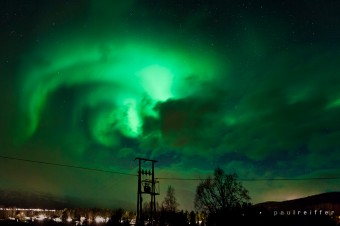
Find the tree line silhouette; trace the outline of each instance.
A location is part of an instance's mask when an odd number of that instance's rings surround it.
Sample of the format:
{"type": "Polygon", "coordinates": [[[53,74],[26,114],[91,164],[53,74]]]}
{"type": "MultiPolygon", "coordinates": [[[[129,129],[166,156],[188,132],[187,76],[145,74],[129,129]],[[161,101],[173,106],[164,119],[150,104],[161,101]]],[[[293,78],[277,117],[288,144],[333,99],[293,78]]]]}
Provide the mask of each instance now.
{"type": "Polygon", "coordinates": [[[266,208],[259,206],[252,205],[248,190],[238,181],[236,174],[227,174],[218,166],[214,171],[213,175],[200,182],[197,187],[194,201],[195,211],[187,211],[179,210],[179,205],[176,198],[175,189],[173,186],[168,186],[166,194],[161,204],[157,203],[157,213],[150,215],[150,203],[144,201],[143,205],[142,222],[132,222],[137,214],[120,208],[115,210],[91,209],[66,209],[55,212],[52,217],[47,218],[43,221],[35,221],[25,222],[20,219],[20,215],[28,215],[24,213],[9,212],[6,216],[0,216],[3,220],[9,214],[13,217],[16,217],[14,221],[4,220],[0,221],[0,225],[74,225],[74,221],[68,223],[67,218],[78,220],[78,225],[80,225],[79,219],[83,216],[87,219],[82,221],[81,225],[99,225],[118,226],[137,225],[180,226],[213,226],[236,225],[262,225],[291,226],[296,225],[321,226],[334,226],[338,225],[335,219],[329,216],[322,215],[312,216],[275,216],[266,208]],[[104,222],[95,222],[95,216],[101,216],[108,220],[104,222]],[[53,217],[58,217],[62,220],[59,222],[53,221],[53,217]]]}

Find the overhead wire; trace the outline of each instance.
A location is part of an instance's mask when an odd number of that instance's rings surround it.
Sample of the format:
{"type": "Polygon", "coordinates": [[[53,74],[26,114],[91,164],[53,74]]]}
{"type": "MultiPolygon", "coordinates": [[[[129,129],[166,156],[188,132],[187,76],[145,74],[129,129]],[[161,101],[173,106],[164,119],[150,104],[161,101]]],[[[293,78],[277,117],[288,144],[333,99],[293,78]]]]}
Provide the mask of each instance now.
{"type": "Polygon", "coordinates": [[[12,160],[22,161],[27,162],[41,164],[57,166],[62,167],[74,168],[79,169],[93,171],[98,172],[102,172],[107,173],[124,175],[131,176],[138,176],[135,174],[128,173],[113,171],[100,169],[87,167],[71,165],[67,164],[55,163],[42,161],[26,159],[21,158],[11,157],[0,155],[0,158],[12,160]]]}
{"type": "MultiPolygon", "coordinates": [[[[1,155],[0,154],[0,158],[5,159],[33,163],[63,167],[72,168],[91,171],[98,172],[108,173],[113,174],[129,176],[139,176],[136,174],[129,173],[107,170],[88,167],[79,166],[67,164],[49,162],[29,159],[20,158],[1,155]]],[[[340,179],[340,176],[336,176],[334,177],[328,177],[298,178],[241,178],[237,180],[242,181],[306,181],[311,180],[309,181],[320,180],[335,180],[340,179]]],[[[202,181],[206,179],[198,178],[190,178],[170,177],[158,177],[155,179],[160,180],[167,180],[188,181],[202,181]]]]}
{"type": "MultiPolygon", "coordinates": [[[[305,178],[242,178],[236,179],[239,181],[298,181],[317,180],[333,180],[340,179],[340,175],[339,177],[323,177],[305,178]]],[[[155,179],[166,180],[178,180],[195,181],[201,181],[206,179],[194,178],[185,178],[167,177],[160,177],[155,179]]],[[[214,180],[213,178],[210,179],[214,180]]]]}

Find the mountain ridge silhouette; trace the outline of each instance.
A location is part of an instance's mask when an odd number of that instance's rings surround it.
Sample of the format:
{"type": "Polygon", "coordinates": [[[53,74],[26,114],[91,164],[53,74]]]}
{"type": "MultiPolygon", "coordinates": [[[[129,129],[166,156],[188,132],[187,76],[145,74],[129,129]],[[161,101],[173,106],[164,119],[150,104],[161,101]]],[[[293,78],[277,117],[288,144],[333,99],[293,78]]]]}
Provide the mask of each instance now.
{"type": "Polygon", "coordinates": [[[326,209],[334,211],[338,215],[340,215],[340,192],[324,192],[326,193],[321,193],[304,197],[294,199],[290,200],[280,201],[268,201],[260,203],[254,205],[255,207],[264,208],[268,210],[290,210],[294,209],[305,210],[309,209],[310,210],[322,210],[320,209],[326,210],[326,209]]]}

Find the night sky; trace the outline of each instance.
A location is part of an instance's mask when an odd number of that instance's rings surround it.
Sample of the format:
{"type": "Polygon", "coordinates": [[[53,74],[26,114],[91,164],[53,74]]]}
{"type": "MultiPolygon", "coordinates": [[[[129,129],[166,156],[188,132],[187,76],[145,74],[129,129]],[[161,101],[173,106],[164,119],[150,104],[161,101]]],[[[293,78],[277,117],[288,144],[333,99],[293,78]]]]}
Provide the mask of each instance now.
{"type": "MultiPolygon", "coordinates": [[[[271,1],[220,0],[179,0],[65,1],[21,1],[3,0],[0,4],[0,74],[0,156],[111,171],[123,174],[87,170],[0,158],[0,189],[19,190],[47,193],[61,198],[76,197],[89,206],[135,208],[137,197],[137,156],[156,160],[156,177],[184,179],[204,178],[212,174],[215,167],[220,166],[227,173],[236,173],[250,193],[252,203],[272,200],[281,201],[329,191],[339,191],[340,179],[304,180],[308,178],[332,178],[340,176],[340,1],[331,0],[271,1]],[[261,180],[257,179],[304,179],[300,180],[261,180]]],[[[199,181],[188,180],[160,179],[161,195],[156,198],[160,204],[168,186],[174,186],[180,209],[192,210],[195,190],[199,181]]]]}

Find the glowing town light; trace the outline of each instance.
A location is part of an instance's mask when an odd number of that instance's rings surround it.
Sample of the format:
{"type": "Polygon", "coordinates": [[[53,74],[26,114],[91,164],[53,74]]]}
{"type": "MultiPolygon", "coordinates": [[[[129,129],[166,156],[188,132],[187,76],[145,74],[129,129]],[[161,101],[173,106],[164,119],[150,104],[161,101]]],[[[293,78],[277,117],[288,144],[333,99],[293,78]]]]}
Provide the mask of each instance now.
{"type": "Polygon", "coordinates": [[[80,223],[83,224],[85,222],[86,218],[84,217],[80,217],[80,223]]]}
{"type": "Polygon", "coordinates": [[[105,218],[101,217],[102,216],[98,216],[95,218],[95,222],[98,223],[104,223],[105,222],[105,218]]]}
{"type": "Polygon", "coordinates": [[[36,220],[41,221],[47,218],[44,214],[42,214],[38,215],[38,217],[36,219],[36,220]]]}
{"type": "Polygon", "coordinates": [[[52,219],[56,222],[62,222],[62,219],[58,217],[59,218],[57,218],[52,219]]]}

